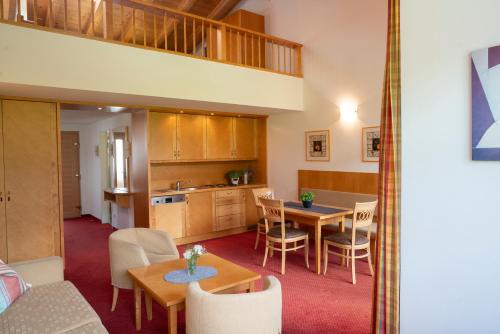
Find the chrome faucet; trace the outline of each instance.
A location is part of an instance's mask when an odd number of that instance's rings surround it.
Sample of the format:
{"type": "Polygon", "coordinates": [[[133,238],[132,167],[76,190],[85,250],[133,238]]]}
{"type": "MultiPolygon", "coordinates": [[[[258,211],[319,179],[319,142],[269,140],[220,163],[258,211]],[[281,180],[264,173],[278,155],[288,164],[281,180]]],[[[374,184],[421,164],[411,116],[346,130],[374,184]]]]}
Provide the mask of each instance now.
{"type": "Polygon", "coordinates": [[[181,187],[181,185],[183,181],[179,180],[175,182],[176,186],[176,191],[180,191],[181,187]]]}

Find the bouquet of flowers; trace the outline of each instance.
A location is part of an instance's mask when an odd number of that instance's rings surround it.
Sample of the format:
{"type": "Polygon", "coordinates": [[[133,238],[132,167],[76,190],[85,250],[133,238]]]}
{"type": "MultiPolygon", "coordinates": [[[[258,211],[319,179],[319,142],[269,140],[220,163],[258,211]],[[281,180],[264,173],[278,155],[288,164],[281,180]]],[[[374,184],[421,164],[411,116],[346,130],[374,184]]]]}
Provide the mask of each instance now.
{"type": "Polygon", "coordinates": [[[193,275],[194,274],[196,270],[197,260],[200,256],[206,253],[206,249],[201,245],[195,245],[192,247],[188,248],[184,251],[183,256],[186,260],[187,264],[187,271],[189,275],[193,275]]]}

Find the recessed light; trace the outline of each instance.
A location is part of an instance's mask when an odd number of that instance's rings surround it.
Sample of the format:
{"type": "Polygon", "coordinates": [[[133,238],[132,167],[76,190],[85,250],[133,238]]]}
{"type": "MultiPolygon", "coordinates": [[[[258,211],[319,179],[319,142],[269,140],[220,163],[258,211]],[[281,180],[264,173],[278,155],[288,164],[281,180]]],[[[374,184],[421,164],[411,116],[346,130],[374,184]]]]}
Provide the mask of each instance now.
{"type": "Polygon", "coordinates": [[[185,112],[182,110],[180,110],[181,115],[183,113],[185,112]]]}
{"type": "Polygon", "coordinates": [[[102,110],[103,108],[102,107],[98,107],[98,110],[102,110]]]}
{"type": "Polygon", "coordinates": [[[210,113],[211,116],[214,116],[214,113],[210,113]]]}

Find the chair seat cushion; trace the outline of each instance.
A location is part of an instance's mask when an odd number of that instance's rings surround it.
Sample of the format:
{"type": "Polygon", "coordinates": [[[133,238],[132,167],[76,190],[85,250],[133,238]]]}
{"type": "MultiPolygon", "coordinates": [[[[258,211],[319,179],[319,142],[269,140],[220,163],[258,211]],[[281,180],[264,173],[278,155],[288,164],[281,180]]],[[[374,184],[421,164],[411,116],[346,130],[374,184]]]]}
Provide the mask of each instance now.
{"type": "MultiPolygon", "coordinates": [[[[344,232],[345,233],[335,233],[327,236],[323,239],[336,243],[346,245],[350,245],[352,242],[352,235],[353,234],[344,232]]],[[[356,245],[361,245],[369,243],[369,242],[368,238],[364,235],[360,234],[356,234],[355,246],[356,245]]]]}
{"type": "MultiPolygon", "coordinates": [[[[289,239],[298,237],[302,236],[306,236],[307,232],[299,229],[285,227],[285,239],[289,239]]],[[[281,238],[281,226],[277,226],[270,229],[267,235],[271,237],[280,238],[281,238]]]]}

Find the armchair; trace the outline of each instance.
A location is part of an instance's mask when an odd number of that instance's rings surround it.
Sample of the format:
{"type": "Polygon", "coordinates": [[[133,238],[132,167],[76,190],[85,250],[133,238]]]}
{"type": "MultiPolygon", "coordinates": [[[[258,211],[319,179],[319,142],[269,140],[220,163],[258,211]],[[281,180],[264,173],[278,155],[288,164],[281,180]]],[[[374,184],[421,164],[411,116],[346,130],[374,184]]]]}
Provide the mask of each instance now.
{"type": "Polygon", "coordinates": [[[132,289],[133,285],[132,281],[128,275],[127,270],[131,268],[145,266],[153,263],[157,263],[172,260],[179,258],[179,254],[174,242],[167,232],[145,228],[130,228],[116,231],[111,234],[109,238],[110,267],[111,271],[111,283],[113,287],[113,298],[111,312],[115,309],[118,297],[119,289],[132,289]]]}

